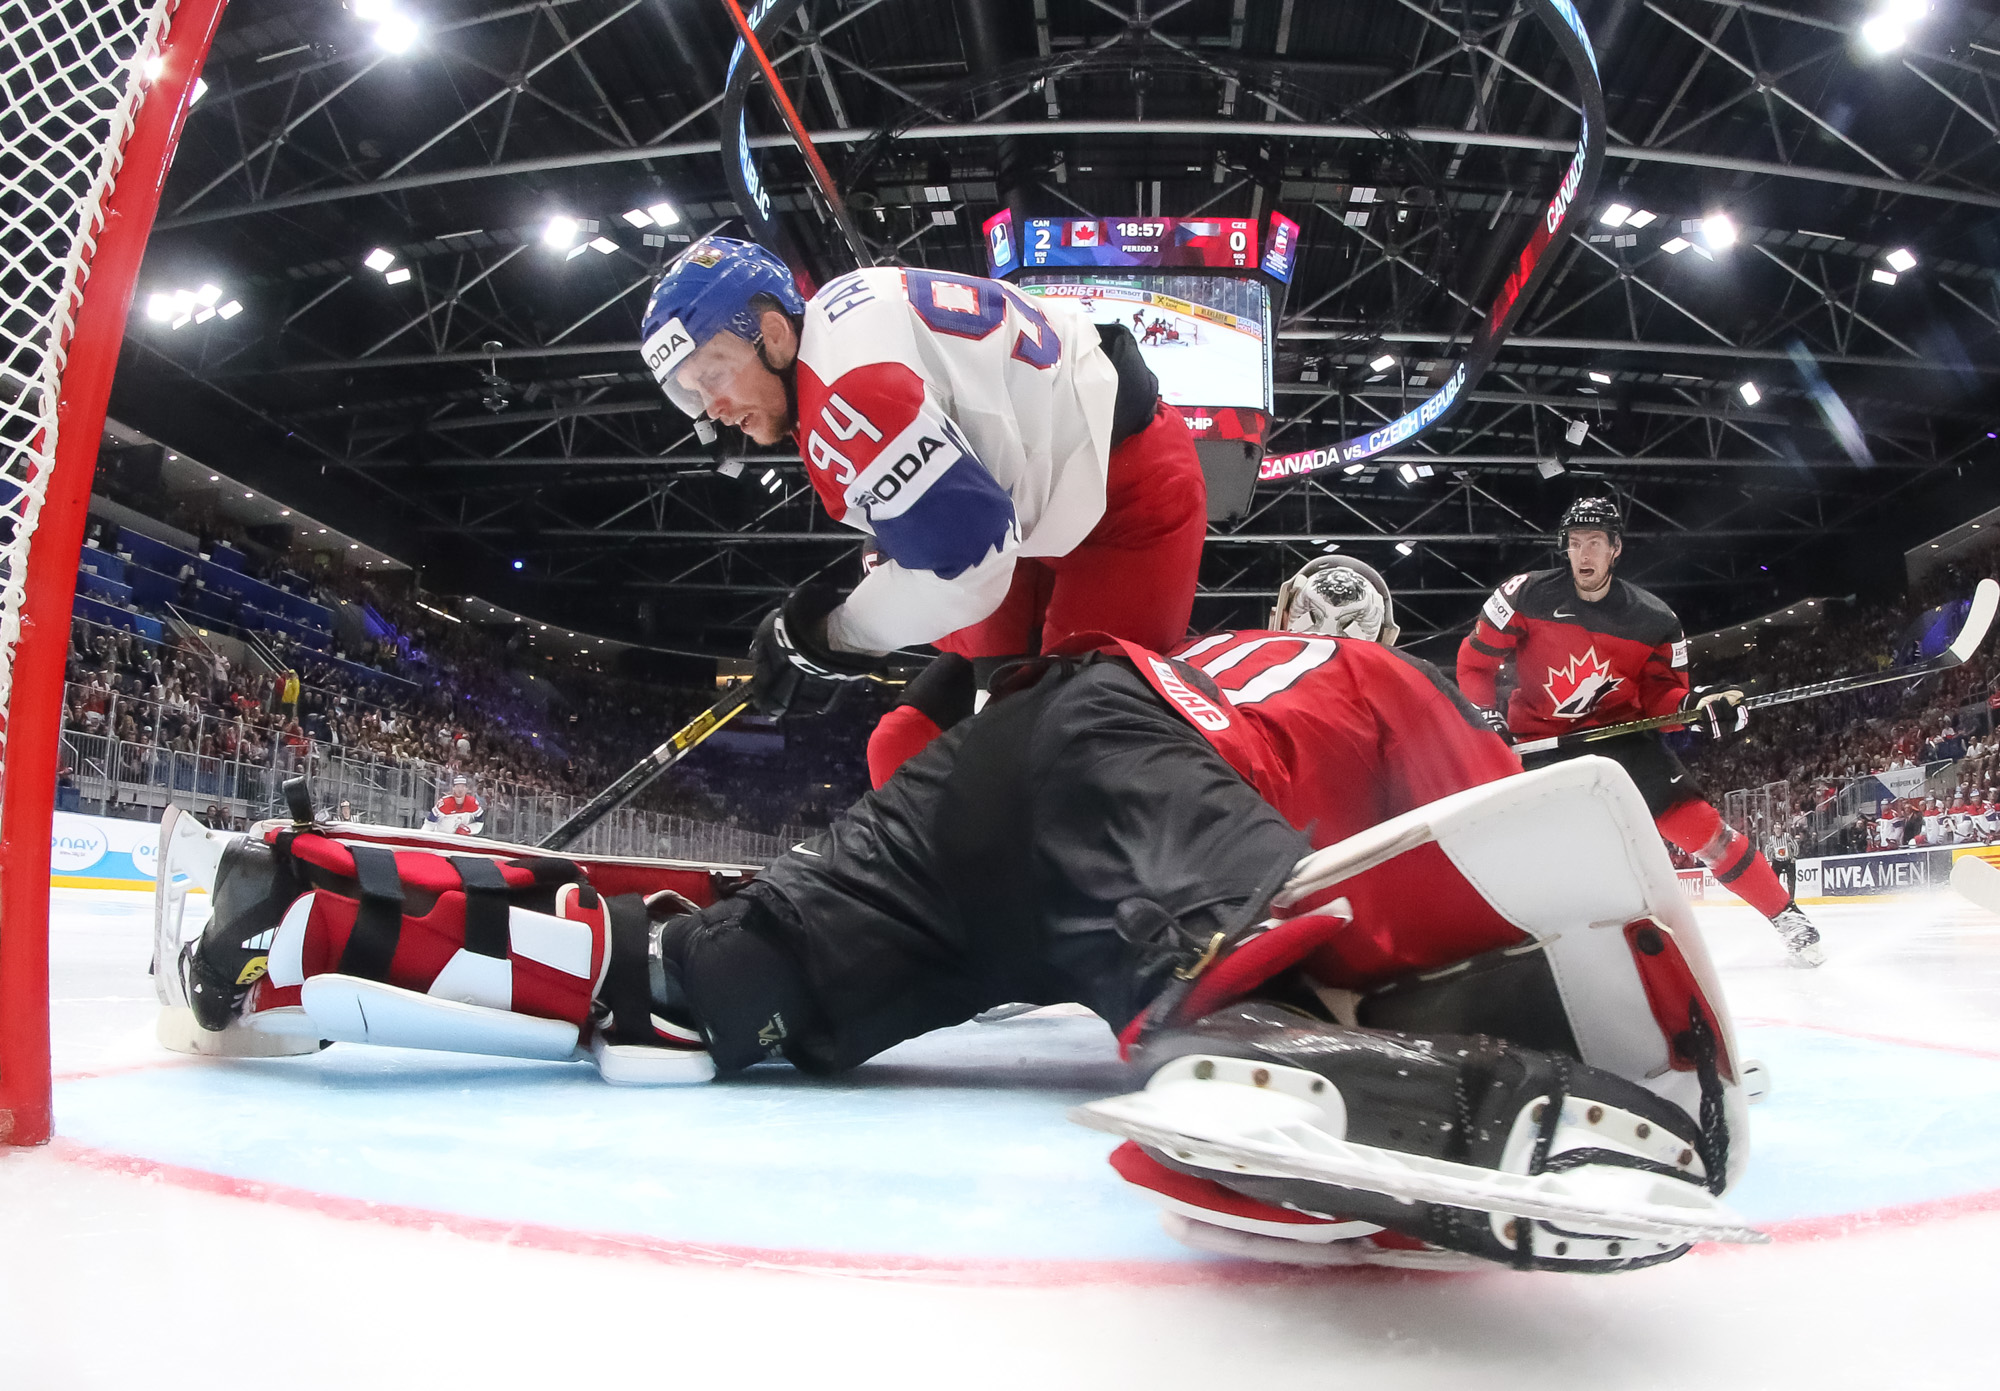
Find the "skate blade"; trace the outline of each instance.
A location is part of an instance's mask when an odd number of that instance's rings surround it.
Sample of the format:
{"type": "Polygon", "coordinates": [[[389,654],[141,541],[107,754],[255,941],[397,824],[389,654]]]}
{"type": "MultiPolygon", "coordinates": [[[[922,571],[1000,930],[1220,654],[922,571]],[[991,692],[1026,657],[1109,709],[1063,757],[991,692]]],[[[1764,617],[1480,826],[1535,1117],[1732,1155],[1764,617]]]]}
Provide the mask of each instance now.
{"type": "Polygon", "coordinates": [[[1408,1203],[1425,1202],[1540,1220],[1587,1232],[1681,1243],[1700,1241],[1759,1244],[1770,1240],[1704,1190],[1681,1180],[1640,1170],[1604,1169],[1518,1175],[1348,1142],[1321,1128],[1324,1106],[1279,1093],[1226,1082],[1174,1081],[1144,1091],[1086,1104],[1068,1113],[1076,1123],[1136,1141],[1196,1166],[1234,1173],[1299,1179],[1380,1194],[1408,1203]]]}
{"type": "Polygon", "coordinates": [[[1165,1210],[1160,1215],[1162,1228],[1171,1238],[1192,1249],[1229,1257],[1308,1267],[1343,1267],[1372,1266],[1439,1271],[1467,1271],[1492,1268],[1493,1263],[1485,1258],[1447,1250],[1380,1247],[1364,1237],[1321,1243],[1307,1243],[1224,1227],[1165,1210]]]}
{"type": "Polygon", "coordinates": [[[215,1057],[279,1057],[318,1053],[325,1045],[303,1010],[291,1008],[268,1011],[254,1017],[256,1022],[240,1021],[221,1031],[203,1030],[188,1006],[162,1005],[156,1019],[156,1039],[164,1048],[178,1053],[215,1057]]]}

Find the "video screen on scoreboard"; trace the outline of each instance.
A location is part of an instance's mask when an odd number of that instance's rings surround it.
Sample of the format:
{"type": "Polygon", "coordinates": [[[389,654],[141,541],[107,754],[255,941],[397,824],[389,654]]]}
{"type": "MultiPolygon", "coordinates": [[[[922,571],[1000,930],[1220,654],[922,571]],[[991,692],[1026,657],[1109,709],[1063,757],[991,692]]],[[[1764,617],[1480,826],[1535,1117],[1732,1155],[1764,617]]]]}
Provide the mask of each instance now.
{"type": "Polygon", "coordinates": [[[1265,285],[1256,280],[1226,276],[1101,270],[1052,274],[1025,271],[1016,281],[1023,292],[1040,297],[1065,299],[1080,306],[1098,324],[1120,323],[1132,331],[1145,361],[1159,379],[1162,396],[1175,406],[1234,407],[1269,412],[1272,408],[1270,350],[1270,297],[1265,285]]]}

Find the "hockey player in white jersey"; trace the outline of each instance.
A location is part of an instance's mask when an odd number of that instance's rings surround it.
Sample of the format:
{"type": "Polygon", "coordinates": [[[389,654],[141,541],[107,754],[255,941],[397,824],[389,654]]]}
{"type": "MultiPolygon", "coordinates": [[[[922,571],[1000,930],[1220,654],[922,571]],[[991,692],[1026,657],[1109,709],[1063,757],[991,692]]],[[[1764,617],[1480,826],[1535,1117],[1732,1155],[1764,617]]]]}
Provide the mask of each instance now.
{"type": "Polygon", "coordinates": [[[1190,435],[1122,326],[1097,327],[1070,305],[1033,299],[998,281],[902,266],[859,270],[828,283],[807,304],[778,258],[752,244],[710,236],[679,257],[656,286],[645,320],[645,359],[670,399],[691,416],[735,427],[766,446],[793,434],[828,514],[873,537],[882,559],[842,603],[825,592],[797,592],[760,630],[756,644],[768,703],[783,664],[820,677],[860,677],[895,648],[927,642],[971,658],[1059,651],[1093,631],[1167,650],[1185,636],[1206,522],[1206,491],[1190,435]]]}

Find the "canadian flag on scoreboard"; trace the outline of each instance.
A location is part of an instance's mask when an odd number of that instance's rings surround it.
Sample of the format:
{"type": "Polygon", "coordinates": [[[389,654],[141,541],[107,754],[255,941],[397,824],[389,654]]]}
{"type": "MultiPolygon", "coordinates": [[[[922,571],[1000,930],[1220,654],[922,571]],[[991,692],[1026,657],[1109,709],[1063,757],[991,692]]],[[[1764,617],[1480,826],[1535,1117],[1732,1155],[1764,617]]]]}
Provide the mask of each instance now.
{"type": "Polygon", "coordinates": [[[1093,247],[1099,245],[1099,225],[1096,221],[1080,220],[1071,222],[1069,244],[1073,246],[1093,247]]]}

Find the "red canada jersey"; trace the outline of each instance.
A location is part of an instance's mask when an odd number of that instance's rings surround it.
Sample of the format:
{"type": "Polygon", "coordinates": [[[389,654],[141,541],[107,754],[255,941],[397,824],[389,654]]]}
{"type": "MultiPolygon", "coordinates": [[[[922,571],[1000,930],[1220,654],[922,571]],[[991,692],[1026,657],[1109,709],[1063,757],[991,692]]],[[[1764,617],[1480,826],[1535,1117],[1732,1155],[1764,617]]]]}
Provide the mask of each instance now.
{"type": "Polygon", "coordinates": [[[1457,655],[1458,686],[1473,703],[1489,708],[1497,706],[1496,679],[1505,657],[1514,657],[1516,684],[1507,704],[1507,725],[1517,736],[1542,737],[1671,713],[1681,707],[1690,688],[1686,641],[1678,618],[1666,604],[1648,591],[1615,578],[1604,598],[1590,603],[1579,598],[1567,567],[1516,574],[1492,593],[1457,655]]]}
{"type": "Polygon", "coordinates": [[[1382,821],[1465,788],[1521,772],[1520,762],[1434,666],[1392,648],[1364,641],[1306,634],[1240,630],[1199,638],[1177,649],[1171,660],[1124,641],[1117,644],[1164,699],[1193,724],[1269,804],[1321,848],[1382,821]]]}

